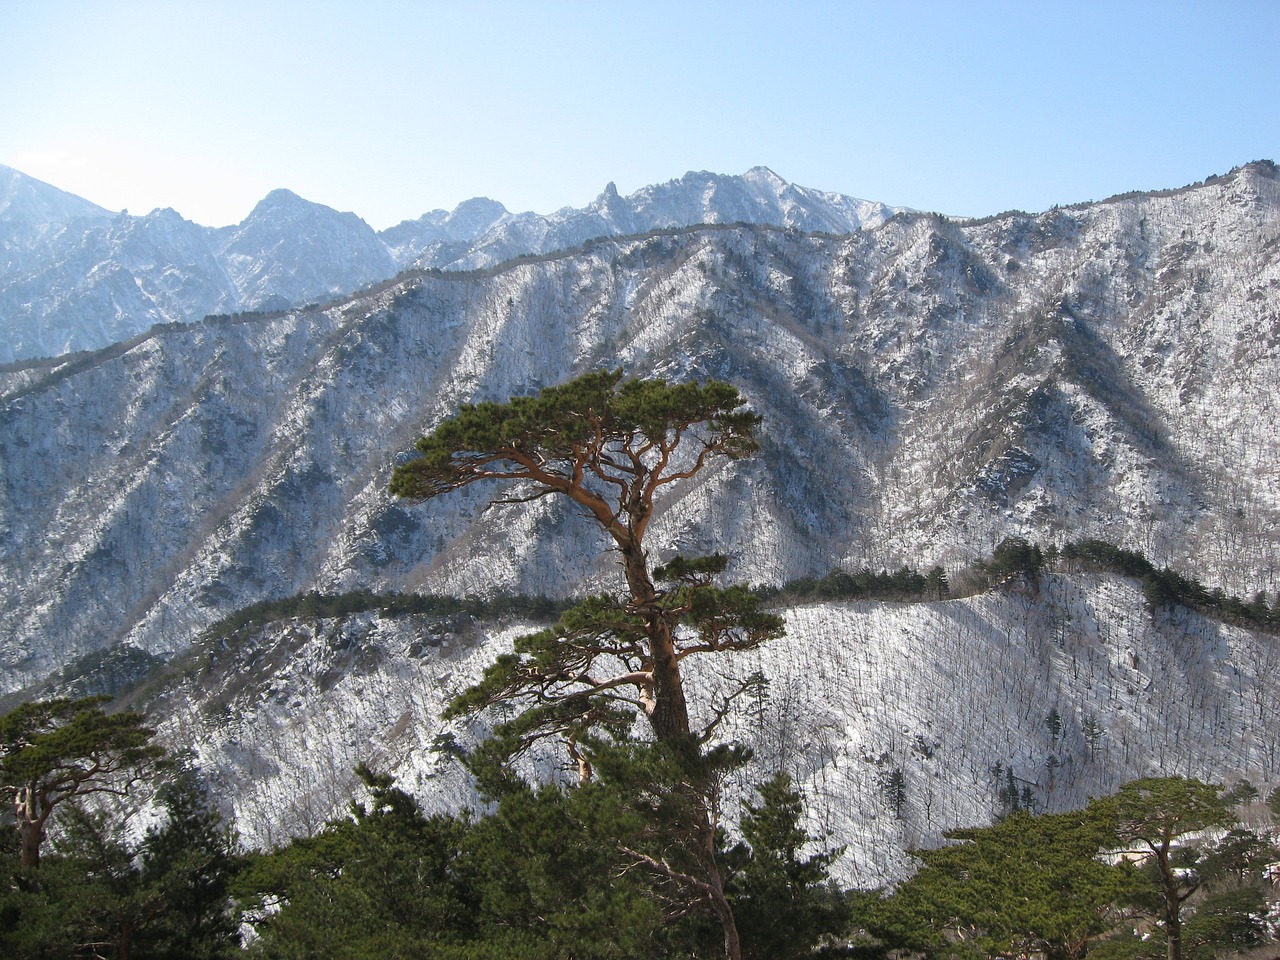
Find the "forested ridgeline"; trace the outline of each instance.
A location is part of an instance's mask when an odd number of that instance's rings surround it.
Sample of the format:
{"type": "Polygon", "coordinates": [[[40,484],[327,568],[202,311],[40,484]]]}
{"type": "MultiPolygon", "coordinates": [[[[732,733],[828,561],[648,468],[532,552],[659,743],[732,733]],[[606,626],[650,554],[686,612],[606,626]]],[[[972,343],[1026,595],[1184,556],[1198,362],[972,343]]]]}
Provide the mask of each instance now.
{"type": "MultiPolygon", "coordinates": [[[[949,574],[938,564],[924,572],[905,564],[892,571],[884,569],[835,570],[821,577],[800,578],[775,587],[756,587],[753,592],[772,610],[800,603],[827,601],[931,602],[970,595],[999,587],[1018,577],[1035,583],[1043,572],[1108,573],[1141,581],[1151,612],[1180,605],[1214,618],[1253,630],[1280,631],[1280,591],[1270,605],[1262,591],[1247,600],[1201,584],[1198,580],[1169,568],[1158,568],[1139,552],[1093,538],[1044,547],[1020,538],[1006,538],[989,555],[949,574]]],[[[207,638],[228,638],[242,629],[297,617],[341,617],[373,610],[384,616],[422,615],[443,617],[463,614],[477,618],[521,617],[532,621],[550,621],[575,602],[538,596],[505,595],[456,597],[359,590],[338,594],[310,593],[252,604],[218,621],[204,632],[207,638]]]]}

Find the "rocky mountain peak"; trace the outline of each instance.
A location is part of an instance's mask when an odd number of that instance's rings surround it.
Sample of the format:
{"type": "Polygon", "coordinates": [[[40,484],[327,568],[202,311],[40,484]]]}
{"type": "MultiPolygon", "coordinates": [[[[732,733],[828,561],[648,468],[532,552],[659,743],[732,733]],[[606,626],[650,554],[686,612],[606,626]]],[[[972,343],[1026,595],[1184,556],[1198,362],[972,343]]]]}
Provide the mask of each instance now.
{"type": "Polygon", "coordinates": [[[111,219],[113,213],[97,205],[6,166],[0,165],[0,224],[34,226],[66,223],[77,219],[92,220],[111,219]]]}
{"type": "MultiPolygon", "coordinates": [[[[0,221],[42,222],[58,218],[57,227],[14,226],[0,278],[0,361],[97,347],[135,335],[157,322],[192,322],[209,314],[282,307],[327,299],[391,276],[404,268],[469,269],[488,267],[514,257],[570,248],[592,239],[702,223],[767,223],[840,232],[874,226],[885,218],[865,215],[866,202],[807,190],[801,200],[778,201],[779,187],[753,184],[759,170],[744,178],[700,172],[622,198],[612,182],[590,206],[548,214],[510,214],[502,204],[484,197],[465,201],[452,211],[434,211],[377,234],[359,217],[305,199],[285,188],[270,191],[241,223],[220,228],[174,229],[173,248],[166,250],[159,231],[150,231],[156,249],[144,259],[120,260],[114,236],[131,235],[134,218],[125,213],[114,215],[10,170],[4,182],[9,208],[0,221]],[[96,277],[119,277],[120,286],[108,306],[96,277]],[[111,223],[110,232],[76,217],[111,223]],[[174,283],[174,270],[187,274],[182,283],[174,283]],[[104,325],[100,311],[106,309],[113,319],[104,325]],[[162,287],[172,295],[154,295],[162,287]]],[[[786,183],[768,172],[769,182],[786,183]]]]}

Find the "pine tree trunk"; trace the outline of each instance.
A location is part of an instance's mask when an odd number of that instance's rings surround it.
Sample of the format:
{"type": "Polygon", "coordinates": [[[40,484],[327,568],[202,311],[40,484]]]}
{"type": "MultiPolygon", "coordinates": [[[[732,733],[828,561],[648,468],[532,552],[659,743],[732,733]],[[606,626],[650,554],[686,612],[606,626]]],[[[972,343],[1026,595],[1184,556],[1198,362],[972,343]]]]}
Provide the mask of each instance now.
{"type": "Polygon", "coordinates": [[[707,881],[712,888],[711,901],[712,908],[722,927],[726,960],[741,960],[741,945],[731,905],[725,893],[723,879],[716,856],[716,845],[715,828],[710,812],[703,803],[699,803],[700,818],[704,827],[701,856],[707,881]]]}
{"type": "Polygon", "coordinates": [[[39,866],[43,832],[40,825],[26,821],[22,821],[19,826],[20,840],[20,861],[22,866],[34,868],[39,866]]]}
{"type": "Polygon", "coordinates": [[[653,695],[654,707],[649,719],[657,740],[668,743],[686,742],[691,736],[691,725],[681,672],[674,655],[674,643],[663,623],[651,624],[650,648],[652,652],[653,695]]]}
{"type": "Polygon", "coordinates": [[[15,814],[18,824],[20,843],[20,862],[23,867],[35,868],[39,866],[41,848],[44,837],[44,817],[40,816],[38,795],[34,784],[29,784],[18,793],[15,804],[15,814]]]}
{"type": "Polygon", "coordinates": [[[1162,880],[1166,914],[1167,960],[1182,960],[1183,955],[1181,935],[1181,900],[1179,896],[1178,881],[1171,864],[1169,854],[1169,845],[1167,841],[1162,847],[1156,851],[1157,861],[1162,880]]]}
{"type": "Polygon", "coordinates": [[[690,736],[690,718],[679,665],[675,657],[675,644],[670,625],[657,608],[658,594],[649,571],[646,557],[640,543],[631,541],[620,544],[626,581],[633,609],[646,619],[646,639],[652,663],[653,688],[652,692],[653,706],[649,719],[657,740],[667,743],[687,741],[690,736]]]}
{"type": "MultiPolygon", "coordinates": [[[[675,657],[675,642],[670,626],[656,609],[657,595],[643,550],[639,544],[633,542],[621,546],[625,575],[634,608],[646,617],[647,641],[652,662],[653,690],[653,709],[648,719],[658,741],[670,744],[687,745],[692,735],[688,705],[679,664],[675,657]]],[[[694,817],[698,822],[689,825],[698,845],[697,858],[705,875],[702,879],[712,888],[711,907],[722,927],[726,960],[741,960],[741,945],[731,905],[724,891],[724,883],[715,854],[715,828],[705,796],[700,796],[694,817]]]]}

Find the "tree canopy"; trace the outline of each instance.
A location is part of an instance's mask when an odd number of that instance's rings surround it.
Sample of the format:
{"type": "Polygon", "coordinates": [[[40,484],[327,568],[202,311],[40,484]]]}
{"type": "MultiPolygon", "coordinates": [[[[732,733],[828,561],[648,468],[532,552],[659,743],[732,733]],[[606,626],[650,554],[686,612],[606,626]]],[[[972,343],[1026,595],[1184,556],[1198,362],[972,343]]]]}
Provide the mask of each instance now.
{"type": "Polygon", "coordinates": [[[391,485],[392,494],[413,499],[427,499],[481,480],[526,480],[579,501],[617,539],[643,535],[643,527],[637,528],[659,487],[695,474],[713,454],[736,458],[752,455],[758,447],[754,432],[761,418],[740,408],[743,402],[736,388],[722,382],[670,384],[662,380],[622,380],[622,370],[594,372],[531,396],[514,398],[508,402],[467,405],[415,444],[420,456],[396,466],[391,485]],[[674,455],[685,446],[694,447],[693,460],[676,464],[674,455]]]}
{"type": "Polygon", "coordinates": [[[1231,826],[1237,819],[1220,786],[1182,777],[1142,778],[1125,784],[1112,800],[1116,813],[1116,835],[1122,844],[1138,844],[1140,851],[1148,854],[1158,877],[1169,960],[1183,960],[1183,905],[1199,888],[1200,878],[1186,867],[1194,866],[1194,858],[1180,861],[1180,839],[1188,835],[1231,826]]]}
{"type": "Polygon", "coordinates": [[[151,742],[153,731],[143,725],[146,718],[137,712],[105,713],[102,706],[111,698],[93,697],[76,699],[55,699],[24,704],[0,718],[0,791],[12,801],[21,842],[20,857],[25,866],[37,866],[48,820],[58,806],[71,798],[96,793],[122,793],[132,781],[163,755],[162,749],[151,742]]]}
{"type": "Polygon", "coordinates": [[[1035,816],[1019,810],[989,827],[950,831],[945,835],[953,843],[936,849],[914,852],[924,865],[887,900],[877,919],[878,932],[891,944],[925,952],[1026,957],[1041,953],[1048,957],[1069,960],[1083,957],[1092,941],[1108,932],[1115,921],[1114,905],[1132,894],[1138,882],[1131,866],[1112,866],[1095,858],[1114,839],[1113,824],[1103,815],[1082,812],[1035,816]]]}
{"type": "MultiPolygon", "coordinates": [[[[417,456],[395,466],[390,489],[394,495],[422,501],[484,480],[514,484],[500,500],[518,503],[552,495],[566,496],[607,534],[619,554],[626,589],[622,595],[591,598],[568,610],[554,627],[519,639],[513,652],[497,659],[479,683],[456,700],[449,711],[457,715],[513,704],[520,712],[497,727],[495,738],[479,753],[503,763],[546,736],[561,737],[584,779],[591,777],[595,738],[602,729],[623,740],[638,713],[646,718],[654,740],[668,749],[667,760],[681,768],[672,781],[683,786],[670,794],[684,800],[669,813],[688,865],[677,870],[666,860],[633,850],[636,862],[679,881],[695,901],[706,903],[723,925],[726,956],[740,957],[740,945],[716,855],[716,822],[709,790],[711,761],[700,752],[736,695],[710,706],[711,722],[701,730],[692,729],[682,666],[689,656],[746,650],[782,633],[782,620],[759,609],[759,599],[742,587],[718,588],[713,581],[727,566],[724,557],[679,558],[652,570],[645,542],[659,493],[671,484],[694,477],[716,458],[737,459],[756,452],[759,417],[746,409],[736,388],[721,382],[671,384],[661,379],[627,380],[618,370],[590,373],[530,397],[466,406],[416,443],[417,456]]],[[[745,679],[735,693],[743,693],[757,681],[745,679]]]]}

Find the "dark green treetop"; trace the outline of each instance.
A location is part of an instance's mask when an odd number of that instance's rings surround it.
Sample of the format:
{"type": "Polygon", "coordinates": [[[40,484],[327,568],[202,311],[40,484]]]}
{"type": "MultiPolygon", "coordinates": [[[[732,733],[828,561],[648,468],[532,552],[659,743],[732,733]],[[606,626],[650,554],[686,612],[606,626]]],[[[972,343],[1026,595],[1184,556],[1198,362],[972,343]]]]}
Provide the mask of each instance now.
{"type": "Polygon", "coordinates": [[[1060,960],[1083,957],[1094,940],[1108,933],[1115,919],[1117,905],[1127,900],[1139,882],[1130,864],[1113,866],[1096,858],[1114,840],[1114,824],[1103,810],[1036,816],[1023,811],[1014,812],[990,827],[950,831],[945,835],[954,843],[937,849],[914,852],[924,862],[920,870],[885,901],[872,924],[889,945],[923,952],[927,955],[1028,956],[1039,953],[1060,960]]]}
{"type": "Polygon", "coordinates": [[[635,518],[660,486],[694,475],[713,454],[737,459],[754,453],[758,446],[754,433],[760,417],[739,409],[743,402],[735,388],[722,382],[671,384],[661,380],[622,380],[622,370],[594,372],[531,396],[513,398],[510,402],[467,405],[415,444],[420,457],[396,466],[390,488],[393,495],[424,500],[484,479],[527,480],[544,488],[541,493],[564,492],[585,505],[608,528],[635,518]],[[695,451],[690,461],[674,462],[675,452],[690,441],[695,451]]]}

